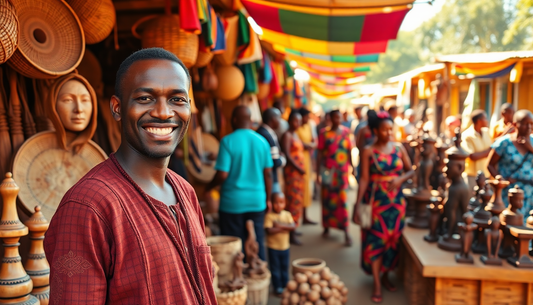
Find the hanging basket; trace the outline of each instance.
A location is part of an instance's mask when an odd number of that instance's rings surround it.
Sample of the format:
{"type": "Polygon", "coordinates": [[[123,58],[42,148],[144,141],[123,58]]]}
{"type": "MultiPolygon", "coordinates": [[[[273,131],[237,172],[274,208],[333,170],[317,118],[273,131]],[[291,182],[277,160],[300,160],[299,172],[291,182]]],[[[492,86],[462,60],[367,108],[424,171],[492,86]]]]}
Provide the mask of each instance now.
{"type": "Polygon", "coordinates": [[[16,10],[20,24],[20,32],[18,48],[7,63],[19,73],[27,77],[40,79],[53,78],[67,74],[73,71],[81,61],[85,51],[85,40],[81,25],[75,13],[65,2],[56,0],[11,0],[16,10]]]}
{"type": "Polygon", "coordinates": [[[94,44],[102,41],[109,36],[112,31],[116,21],[115,9],[111,0],[67,0],[67,2],[76,13],[79,19],[84,31],[86,42],[88,44],[94,44]]]}
{"type": "Polygon", "coordinates": [[[195,67],[200,68],[202,68],[206,66],[210,63],[214,56],[215,55],[211,52],[207,52],[199,51],[198,53],[197,60],[195,66],[195,67]]]}
{"type": "Polygon", "coordinates": [[[151,15],[140,19],[132,26],[132,34],[137,38],[141,39],[143,48],[159,47],[174,53],[180,59],[181,59],[187,68],[194,66],[197,60],[199,40],[198,35],[186,32],[180,28],[180,20],[178,15],[151,15]],[[149,22],[142,31],[142,35],[138,33],[137,29],[143,22],[149,22]]]}
{"type": "Polygon", "coordinates": [[[4,63],[12,56],[16,49],[18,44],[19,38],[19,23],[15,9],[11,2],[8,0],[0,0],[0,64],[4,63]]]}

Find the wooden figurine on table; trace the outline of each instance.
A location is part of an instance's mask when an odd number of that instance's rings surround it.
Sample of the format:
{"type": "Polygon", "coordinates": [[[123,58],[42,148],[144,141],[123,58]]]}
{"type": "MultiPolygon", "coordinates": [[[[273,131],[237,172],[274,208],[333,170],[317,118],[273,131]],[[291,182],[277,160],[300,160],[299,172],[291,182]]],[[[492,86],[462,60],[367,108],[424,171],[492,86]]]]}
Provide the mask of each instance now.
{"type": "Polygon", "coordinates": [[[487,248],[485,235],[484,230],[489,227],[489,223],[492,216],[490,212],[486,211],[485,209],[493,194],[491,187],[488,184],[484,187],[486,188],[479,191],[479,195],[481,204],[474,211],[474,221],[478,226],[478,233],[476,238],[472,246],[473,252],[479,254],[483,254],[487,253],[487,248]]]}
{"type": "Polygon", "coordinates": [[[488,204],[486,209],[491,212],[495,216],[499,216],[502,211],[506,208],[503,202],[502,195],[503,189],[511,183],[508,181],[503,179],[502,175],[497,175],[494,180],[489,180],[488,183],[493,186],[494,190],[495,190],[495,194],[492,201],[488,204]]]}
{"type": "Polygon", "coordinates": [[[432,176],[434,182],[432,183],[433,189],[437,190],[442,196],[447,188],[446,186],[448,181],[444,173],[444,169],[446,165],[446,155],[445,151],[450,148],[444,142],[444,135],[439,140],[436,147],[437,151],[437,155],[435,159],[435,163],[434,170],[432,176]]]}
{"type": "Polygon", "coordinates": [[[498,256],[499,249],[503,238],[503,233],[500,229],[500,219],[494,215],[489,222],[490,228],[486,229],[485,234],[487,249],[488,250],[486,255],[482,255],[480,259],[484,264],[489,265],[502,265],[502,260],[498,256]]]}
{"type": "Polygon", "coordinates": [[[443,207],[442,203],[443,199],[440,197],[431,197],[431,203],[427,207],[430,213],[429,223],[429,227],[430,231],[428,235],[424,236],[424,240],[431,243],[439,241],[438,228],[441,222],[442,218],[443,207]]]}
{"type": "Polygon", "coordinates": [[[247,265],[247,269],[245,271],[246,274],[250,276],[259,276],[264,274],[267,270],[267,264],[259,258],[258,254],[259,252],[259,245],[257,241],[254,227],[254,223],[251,219],[246,222],[246,226],[248,231],[248,237],[245,243],[245,249],[247,265]]]}
{"type": "Polygon", "coordinates": [[[480,197],[479,193],[480,191],[485,189],[486,185],[486,178],[483,172],[484,171],[479,171],[476,177],[476,184],[477,184],[474,188],[474,194],[472,198],[470,199],[469,208],[470,211],[474,211],[479,205],[480,207],[480,197]]]}
{"type": "Polygon", "coordinates": [[[508,229],[511,235],[515,238],[517,242],[515,244],[516,250],[515,254],[511,257],[507,258],[508,262],[518,268],[533,268],[533,261],[529,255],[529,246],[533,237],[533,230],[526,227],[521,227],[509,226],[508,229]]]}
{"type": "Polygon", "coordinates": [[[463,222],[459,223],[458,228],[459,226],[461,237],[461,254],[456,254],[455,258],[456,262],[460,263],[464,263],[473,264],[473,258],[470,252],[474,237],[474,233],[478,226],[472,222],[474,218],[472,212],[468,212],[463,215],[463,222]]]}
{"type": "Polygon", "coordinates": [[[242,289],[246,284],[246,280],[244,279],[243,272],[247,265],[243,263],[244,255],[241,251],[234,257],[233,272],[233,279],[228,281],[221,287],[223,292],[231,292],[242,289]]]}
{"type": "Polygon", "coordinates": [[[421,155],[422,159],[420,162],[420,166],[418,172],[418,181],[417,194],[420,196],[430,196],[431,187],[430,182],[430,177],[433,170],[434,162],[433,158],[434,146],[436,141],[432,138],[426,133],[423,138],[422,141],[421,155]]]}
{"type": "Polygon", "coordinates": [[[509,226],[513,226],[520,227],[524,225],[523,216],[519,210],[523,207],[524,197],[524,193],[522,189],[517,185],[508,191],[509,205],[505,210],[503,210],[499,216],[501,224],[503,228],[504,237],[503,241],[503,245],[500,250],[499,255],[502,258],[507,258],[513,256],[515,252],[515,238],[511,235],[509,230],[509,226]]]}
{"type": "Polygon", "coordinates": [[[461,142],[460,129],[456,129],[455,145],[446,151],[448,158],[446,169],[445,167],[447,177],[451,182],[448,189],[448,198],[444,206],[445,228],[446,232],[439,240],[438,247],[444,250],[457,252],[461,250],[461,241],[454,236],[457,231],[457,224],[460,218],[468,209],[468,204],[471,196],[469,187],[466,184],[462,176],[465,169],[465,161],[469,154],[460,147],[461,142]]]}

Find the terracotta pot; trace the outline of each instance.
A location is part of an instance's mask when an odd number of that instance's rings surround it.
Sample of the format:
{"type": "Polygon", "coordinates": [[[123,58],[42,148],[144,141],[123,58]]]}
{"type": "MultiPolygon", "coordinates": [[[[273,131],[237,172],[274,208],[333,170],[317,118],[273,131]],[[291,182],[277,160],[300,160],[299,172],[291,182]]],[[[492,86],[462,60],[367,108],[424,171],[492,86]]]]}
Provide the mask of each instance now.
{"type": "Polygon", "coordinates": [[[214,95],[218,98],[225,101],[229,101],[237,99],[240,96],[244,89],[245,81],[244,77],[242,73],[237,67],[233,66],[218,66],[215,71],[216,75],[218,79],[218,87],[214,91],[214,95]]]}
{"type": "Polygon", "coordinates": [[[313,273],[317,273],[319,272],[326,267],[326,263],[324,260],[316,258],[300,258],[302,259],[297,259],[292,262],[292,272],[294,276],[297,273],[304,273],[307,271],[309,271],[313,273]]]}

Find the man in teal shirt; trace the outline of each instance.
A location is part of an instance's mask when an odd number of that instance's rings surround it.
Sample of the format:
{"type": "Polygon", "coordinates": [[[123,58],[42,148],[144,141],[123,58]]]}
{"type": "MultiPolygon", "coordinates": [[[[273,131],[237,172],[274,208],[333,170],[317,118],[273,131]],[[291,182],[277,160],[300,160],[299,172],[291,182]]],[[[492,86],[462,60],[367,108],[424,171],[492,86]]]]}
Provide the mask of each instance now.
{"type": "Polygon", "coordinates": [[[265,212],[271,206],[268,194],[270,194],[272,185],[272,171],[273,163],[268,142],[262,136],[251,130],[251,112],[246,106],[237,106],[232,113],[232,125],[234,132],[228,135],[221,140],[219,151],[215,168],[217,172],[213,180],[206,188],[207,192],[217,186],[222,184],[219,211],[220,234],[239,237],[243,240],[243,246],[247,236],[246,221],[251,219],[254,223],[257,240],[259,244],[259,257],[265,261],[264,236],[264,231],[263,227],[265,212]]]}

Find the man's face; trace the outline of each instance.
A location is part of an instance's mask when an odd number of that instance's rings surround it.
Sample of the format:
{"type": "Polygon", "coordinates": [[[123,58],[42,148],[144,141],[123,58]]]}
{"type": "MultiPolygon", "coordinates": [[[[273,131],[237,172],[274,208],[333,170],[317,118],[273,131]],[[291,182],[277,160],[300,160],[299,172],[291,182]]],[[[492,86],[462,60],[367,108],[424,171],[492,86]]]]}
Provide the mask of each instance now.
{"type": "Polygon", "coordinates": [[[271,123],[272,126],[271,126],[274,130],[278,129],[280,125],[280,121],[281,117],[280,115],[276,115],[272,118],[271,123]]]}
{"type": "Polygon", "coordinates": [[[511,122],[513,121],[514,111],[513,109],[509,108],[505,110],[503,114],[503,117],[506,122],[511,122]]]}
{"type": "Polygon", "coordinates": [[[476,123],[476,125],[480,128],[488,127],[489,123],[488,122],[487,116],[486,115],[482,115],[482,116],[476,123]]]}
{"type": "Polygon", "coordinates": [[[115,118],[122,121],[123,138],[129,146],[141,154],[151,158],[165,158],[171,156],[186,133],[191,113],[189,94],[189,83],[186,73],[180,65],[168,60],[152,59],[138,61],[131,65],[124,77],[122,85],[122,100],[120,101],[115,96],[112,100],[112,109],[115,114],[115,118]]]}

